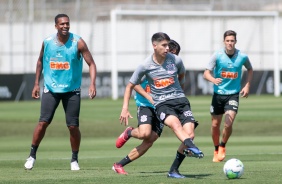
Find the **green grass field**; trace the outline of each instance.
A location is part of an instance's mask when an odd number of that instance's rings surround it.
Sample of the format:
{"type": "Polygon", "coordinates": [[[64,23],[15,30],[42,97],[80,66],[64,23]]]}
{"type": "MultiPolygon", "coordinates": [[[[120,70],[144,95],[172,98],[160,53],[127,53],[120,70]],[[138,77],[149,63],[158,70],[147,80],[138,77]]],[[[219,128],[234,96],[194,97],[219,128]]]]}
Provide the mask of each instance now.
{"type": "MultiPolygon", "coordinates": [[[[174,158],[179,142],[166,126],[162,136],[144,156],[124,167],[130,175],[126,176],[116,174],[111,170],[112,164],[127,155],[130,150],[142,141],[131,139],[120,149],[115,148],[115,139],[125,128],[119,124],[119,116],[122,104],[121,100],[113,101],[109,99],[82,100],[80,129],[82,133],[82,142],[79,157],[80,171],[70,171],[70,159],[71,153],[67,129],[65,125],[62,107],[59,106],[54,119],[45,136],[39,148],[35,167],[30,171],[25,171],[23,165],[28,155],[33,131],[39,117],[40,105],[39,101],[21,102],[0,102],[0,123],[1,127],[0,142],[0,183],[9,183],[13,184],[20,183],[53,183],[62,183],[125,184],[139,184],[148,183],[152,184],[209,183],[217,184],[226,183],[281,183],[282,150],[281,146],[282,138],[281,132],[282,112],[282,97],[277,98],[272,96],[252,96],[247,99],[240,99],[240,110],[235,122],[233,134],[227,145],[227,158],[238,158],[244,163],[245,172],[241,179],[229,180],[224,176],[222,168],[225,162],[217,163],[212,163],[213,146],[210,136],[210,122],[209,107],[211,96],[203,96],[189,97],[195,118],[201,123],[197,129],[195,141],[198,146],[205,154],[204,159],[186,158],[183,162],[179,171],[188,178],[182,179],[171,179],[166,177],[167,172],[174,158]]],[[[136,126],[136,108],[132,99],[131,104],[131,112],[134,117],[130,122],[131,126],[136,126]]]]}

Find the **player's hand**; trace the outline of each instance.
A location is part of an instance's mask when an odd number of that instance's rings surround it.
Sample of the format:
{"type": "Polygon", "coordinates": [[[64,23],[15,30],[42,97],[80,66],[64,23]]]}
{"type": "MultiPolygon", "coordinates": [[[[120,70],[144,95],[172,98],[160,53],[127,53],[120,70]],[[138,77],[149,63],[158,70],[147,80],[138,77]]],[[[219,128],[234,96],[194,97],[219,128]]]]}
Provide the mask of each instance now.
{"type": "Polygon", "coordinates": [[[126,127],[128,124],[128,118],[133,118],[127,108],[123,108],[119,119],[120,120],[120,124],[123,124],[123,122],[126,127]]]}
{"type": "Polygon", "coordinates": [[[218,86],[218,85],[222,83],[222,79],[220,78],[215,78],[214,82],[213,83],[218,86]]]}
{"type": "Polygon", "coordinates": [[[154,102],[152,97],[150,95],[150,98],[148,99],[153,106],[155,102],[154,102]]]}
{"type": "Polygon", "coordinates": [[[37,99],[40,97],[40,89],[39,85],[35,85],[32,91],[32,98],[37,99]]]}
{"type": "Polygon", "coordinates": [[[247,98],[249,94],[249,87],[245,86],[240,92],[242,98],[243,97],[247,98]]]}
{"type": "Polygon", "coordinates": [[[96,94],[96,87],[94,85],[90,85],[89,90],[89,98],[91,99],[95,98],[96,94]]]}

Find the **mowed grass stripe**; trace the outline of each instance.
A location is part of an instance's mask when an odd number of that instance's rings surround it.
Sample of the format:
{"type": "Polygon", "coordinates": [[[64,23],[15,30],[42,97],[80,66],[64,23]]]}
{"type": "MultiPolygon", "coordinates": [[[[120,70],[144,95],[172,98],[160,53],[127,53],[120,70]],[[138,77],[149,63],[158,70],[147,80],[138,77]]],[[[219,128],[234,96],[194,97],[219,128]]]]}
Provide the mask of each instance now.
{"type": "MultiPolygon", "coordinates": [[[[38,120],[40,108],[40,101],[18,102],[0,102],[0,125],[1,129],[0,140],[0,184],[19,184],[26,183],[30,184],[65,183],[70,184],[74,183],[105,184],[169,184],[192,183],[208,184],[243,183],[251,184],[256,183],[281,183],[282,174],[281,170],[282,158],[281,140],[282,106],[282,97],[277,98],[272,96],[258,96],[252,95],[247,99],[240,99],[240,106],[239,113],[235,121],[233,134],[227,145],[227,159],[235,157],[242,160],[245,166],[245,172],[240,180],[227,180],[223,174],[222,168],[225,162],[217,163],[212,163],[213,146],[210,134],[210,118],[209,109],[211,96],[202,96],[188,97],[191,103],[193,112],[200,125],[196,130],[195,142],[205,154],[205,158],[201,159],[187,158],[183,161],[179,171],[188,178],[181,180],[171,179],[166,177],[167,172],[175,156],[176,150],[180,143],[167,126],[161,137],[144,156],[128,165],[125,168],[129,175],[125,176],[118,175],[111,170],[112,164],[127,155],[132,148],[141,143],[141,141],[132,139],[120,149],[115,148],[115,138],[126,128],[118,122],[122,103],[122,99],[115,101],[108,99],[82,100],[80,126],[82,134],[82,140],[79,158],[79,162],[82,170],[78,172],[71,172],[69,160],[71,155],[68,130],[66,128],[62,105],[59,106],[52,123],[48,129],[46,135],[39,148],[35,168],[30,171],[24,170],[23,165],[29,153],[33,129],[38,120]]],[[[133,100],[130,100],[130,111],[134,118],[130,120],[130,125],[136,126],[136,108],[133,100]]]]}
{"type": "Polygon", "coordinates": [[[79,162],[82,170],[77,172],[70,171],[69,167],[69,158],[71,154],[69,150],[69,144],[66,137],[55,137],[46,138],[42,144],[38,151],[38,157],[35,167],[30,171],[25,171],[23,165],[28,154],[30,140],[26,136],[19,140],[12,137],[6,137],[4,143],[2,138],[0,139],[2,144],[0,149],[1,165],[0,169],[1,173],[0,178],[0,183],[79,183],[98,183],[102,184],[113,183],[121,184],[126,183],[133,183],[137,184],[150,183],[168,184],[173,183],[227,183],[279,183],[281,176],[281,172],[282,156],[280,146],[281,137],[267,137],[260,142],[260,137],[233,137],[230,141],[227,151],[227,159],[236,158],[242,160],[245,166],[245,172],[241,179],[237,180],[227,180],[223,174],[222,168],[225,162],[215,163],[211,163],[213,148],[209,137],[198,137],[197,142],[199,146],[205,153],[205,158],[201,159],[190,158],[186,158],[181,165],[180,170],[187,178],[183,180],[170,179],[166,177],[167,172],[174,158],[179,142],[175,137],[163,137],[159,139],[146,155],[128,165],[125,168],[129,175],[127,176],[118,175],[111,170],[112,164],[122,158],[135,146],[141,142],[132,138],[123,148],[119,149],[115,148],[113,144],[114,138],[97,139],[85,138],[82,144],[79,158],[79,162]],[[264,144],[273,141],[272,145],[264,144]]]}

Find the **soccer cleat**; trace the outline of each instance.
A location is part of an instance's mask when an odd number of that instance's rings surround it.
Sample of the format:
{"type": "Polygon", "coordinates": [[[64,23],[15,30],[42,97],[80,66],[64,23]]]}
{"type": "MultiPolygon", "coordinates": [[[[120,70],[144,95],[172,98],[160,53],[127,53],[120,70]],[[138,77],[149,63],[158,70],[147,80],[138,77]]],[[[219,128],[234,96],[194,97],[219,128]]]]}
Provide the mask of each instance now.
{"type": "Polygon", "coordinates": [[[197,147],[192,147],[194,148],[187,148],[183,150],[183,151],[185,155],[185,156],[190,157],[201,158],[205,157],[204,156],[203,152],[198,149],[197,147]]]}
{"type": "Polygon", "coordinates": [[[119,174],[126,175],[128,174],[124,169],[122,165],[120,164],[114,163],[113,167],[112,165],[112,170],[119,174]]]}
{"type": "Polygon", "coordinates": [[[180,174],[178,170],[176,170],[176,169],[172,171],[167,174],[167,177],[170,178],[179,178],[177,179],[182,178],[186,178],[184,175],[180,174]]]}
{"type": "Polygon", "coordinates": [[[71,164],[71,170],[74,171],[80,170],[80,168],[77,161],[72,161],[74,162],[71,162],[70,166],[71,164]]]}
{"type": "Polygon", "coordinates": [[[220,162],[218,159],[218,151],[214,151],[213,163],[214,162],[220,162]]]}
{"type": "Polygon", "coordinates": [[[129,130],[133,130],[135,128],[131,127],[127,127],[121,135],[117,138],[116,142],[116,146],[117,148],[121,148],[129,139],[130,137],[128,136],[128,132],[129,130]]]}
{"type": "Polygon", "coordinates": [[[218,153],[218,159],[219,161],[223,161],[225,159],[226,151],[225,147],[219,146],[218,153]]]}
{"type": "Polygon", "coordinates": [[[30,156],[31,157],[28,157],[25,164],[24,165],[25,169],[27,170],[31,170],[33,167],[35,162],[35,158],[34,158],[30,156]]]}

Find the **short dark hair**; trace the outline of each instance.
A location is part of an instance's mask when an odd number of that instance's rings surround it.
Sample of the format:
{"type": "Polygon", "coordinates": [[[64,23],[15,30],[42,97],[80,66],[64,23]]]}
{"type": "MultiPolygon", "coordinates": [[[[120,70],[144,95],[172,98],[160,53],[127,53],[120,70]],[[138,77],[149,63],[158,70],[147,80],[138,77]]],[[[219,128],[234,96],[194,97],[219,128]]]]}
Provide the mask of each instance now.
{"type": "Polygon", "coordinates": [[[168,45],[169,47],[169,51],[176,50],[175,54],[178,55],[181,49],[180,45],[174,40],[170,40],[168,45]]]}
{"type": "Polygon", "coordinates": [[[165,33],[161,32],[158,32],[154,34],[151,39],[152,43],[155,41],[160,42],[164,40],[170,41],[170,37],[165,33]]]}
{"type": "Polygon", "coordinates": [[[69,19],[68,15],[64,14],[59,14],[55,17],[54,21],[55,19],[55,24],[57,24],[59,18],[63,17],[67,17],[69,19]]]}
{"type": "Polygon", "coordinates": [[[229,36],[234,36],[235,38],[235,40],[237,40],[236,37],[237,33],[235,31],[231,30],[227,30],[224,34],[223,39],[224,37],[224,41],[226,37],[229,36]]]}

